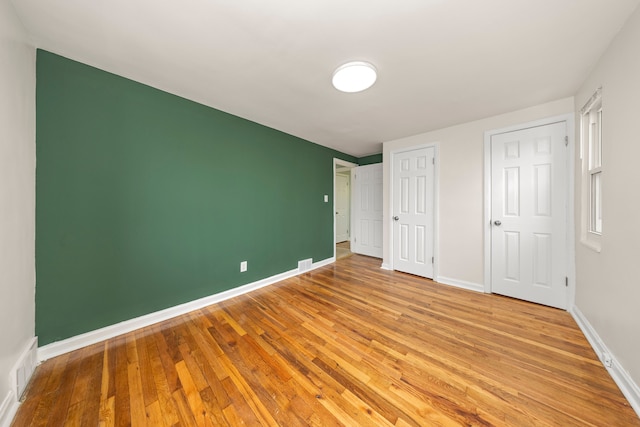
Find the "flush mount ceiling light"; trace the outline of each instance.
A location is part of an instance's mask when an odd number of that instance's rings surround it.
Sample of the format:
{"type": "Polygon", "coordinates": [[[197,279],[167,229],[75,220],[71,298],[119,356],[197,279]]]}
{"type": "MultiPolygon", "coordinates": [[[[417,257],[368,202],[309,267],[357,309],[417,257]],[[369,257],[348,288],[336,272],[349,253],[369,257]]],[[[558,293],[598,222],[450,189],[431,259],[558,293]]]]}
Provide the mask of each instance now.
{"type": "Polygon", "coordinates": [[[359,61],[354,61],[345,64],[337,68],[333,74],[332,83],[335,88],[343,92],[353,93],[362,91],[372,86],[375,82],[377,78],[377,72],[375,67],[370,63],[359,61]]]}

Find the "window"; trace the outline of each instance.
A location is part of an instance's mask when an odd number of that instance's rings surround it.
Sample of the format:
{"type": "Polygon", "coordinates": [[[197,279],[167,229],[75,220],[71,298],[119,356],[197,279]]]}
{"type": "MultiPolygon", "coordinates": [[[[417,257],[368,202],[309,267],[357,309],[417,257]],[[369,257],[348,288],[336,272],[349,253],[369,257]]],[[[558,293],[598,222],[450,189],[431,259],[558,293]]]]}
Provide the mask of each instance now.
{"type": "Polygon", "coordinates": [[[599,251],[600,247],[600,237],[603,231],[602,209],[603,167],[602,157],[603,135],[603,112],[601,94],[601,89],[598,89],[581,110],[581,141],[582,179],[582,242],[599,251]]]}
{"type": "Polygon", "coordinates": [[[589,135],[588,139],[589,143],[589,165],[588,170],[590,185],[590,210],[589,231],[595,233],[602,233],[602,207],[601,192],[602,170],[602,111],[601,102],[593,107],[589,112],[589,135]]]}

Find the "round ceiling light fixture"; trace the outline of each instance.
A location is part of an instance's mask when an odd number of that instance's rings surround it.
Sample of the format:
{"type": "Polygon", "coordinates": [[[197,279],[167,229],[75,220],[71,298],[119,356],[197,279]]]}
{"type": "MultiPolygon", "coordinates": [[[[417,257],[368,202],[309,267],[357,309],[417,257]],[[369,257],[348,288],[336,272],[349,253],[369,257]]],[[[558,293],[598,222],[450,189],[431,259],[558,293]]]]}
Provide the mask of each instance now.
{"type": "Polygon", "coordinates": [[[332,82],[334,87],[342,92],[353,93],[362,91],[367,89],[374,84],[377,78],[377,70],[373,65],[367,62],[359,61],[352,61],[354,62],[349,62],[337,68],[333,74],[332,82]]]}

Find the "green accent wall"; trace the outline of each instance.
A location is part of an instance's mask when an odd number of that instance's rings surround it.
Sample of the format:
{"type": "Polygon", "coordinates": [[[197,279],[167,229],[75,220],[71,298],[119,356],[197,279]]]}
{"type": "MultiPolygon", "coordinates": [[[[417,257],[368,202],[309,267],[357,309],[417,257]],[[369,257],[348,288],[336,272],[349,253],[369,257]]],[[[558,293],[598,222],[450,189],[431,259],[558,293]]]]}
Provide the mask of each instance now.
{"type": "Polygon", "coordinates": [[[333,257],[333,157],[356,163],[356,158],[39,49],[37,56],[36,333],[42,345],[220,292],[297,268],[297,261],[312,257],[314,262],[333,257]],[[248,272],[240,273],[239,264],[248,260],[248,272]],[[329,204],[323,201],[324,194],[330,195],[329,204]]]}
{"type": "Polygon", "coordinates": [[[380,154],[376,154],[358,158],[357,163],[361,166],[372,164],[381,163],[383,162],[383,156],[381,152],[380,154]]]}

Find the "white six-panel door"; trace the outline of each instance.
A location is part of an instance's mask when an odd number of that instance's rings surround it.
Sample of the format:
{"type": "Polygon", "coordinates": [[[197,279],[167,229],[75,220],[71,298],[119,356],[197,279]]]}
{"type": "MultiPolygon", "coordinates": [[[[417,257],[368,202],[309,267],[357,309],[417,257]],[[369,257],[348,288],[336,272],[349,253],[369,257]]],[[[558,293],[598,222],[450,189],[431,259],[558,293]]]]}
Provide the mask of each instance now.
{"type": "Polygon", "coordinates": [[[383,236],[382,225],[383,211],[382,207],[383,189],[383,176],[382,163],[351,168],[352,206],[353,213],[352,228],[351,251],[357,253],[374,257],[382,258],[382,240],[383,236]]]}
{"type": "Polygon", "coordinates": [[[492,292],[559,308],[566,308],[567,303],[566,270],[566,211],[567,207],[566,182],[567,176],[565,139],[567,134],[566,123],[561,122],[491,136],[491,288],[492,292]]]}
{"type": "Polygon", "coordinates": [[[434,249],[434,237],[435,151],[435,147],[429,147],[394,154],[393,159],[393,264],[393,269],[433,279],[434,267],[433,261],[434,249]]]}

